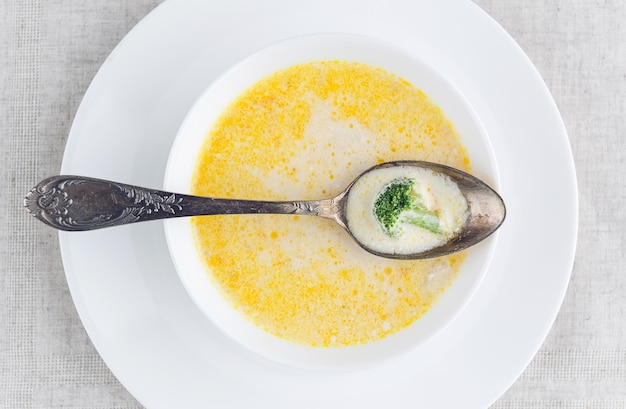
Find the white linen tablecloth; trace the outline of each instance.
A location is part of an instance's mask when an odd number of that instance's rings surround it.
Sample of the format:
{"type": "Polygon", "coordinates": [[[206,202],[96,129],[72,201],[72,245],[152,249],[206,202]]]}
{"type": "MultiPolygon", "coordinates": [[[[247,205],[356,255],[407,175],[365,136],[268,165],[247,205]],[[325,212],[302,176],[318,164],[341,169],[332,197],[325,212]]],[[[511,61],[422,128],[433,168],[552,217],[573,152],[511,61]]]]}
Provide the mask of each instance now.
{"type": "MultiPolygon", "coordinates": [[[[5,0],[0,3],[0,144],[1,176],[0,203],[5,203],[0,220],[0,408],[141,408],[139,404],[113,376],[94,349],[81,324],[69,294],[61,263],[57,233],[27,216],[21,202],[28,189],[40,179],[59,172],[64,146],[75,112],[94,74],[113,48],[138,21],[159,4],[159,0],[103,0],[93,1],[63,0],[5,0]]],[[[580,196],[579,244],[572,277],[562,309],[541,350],[515,384],[491,408],[500,409],[568,408],[605,409],[626,409],[626,210],[626,21],[626,0],[476,0],[477,4],[497,20],[525,50],[545,80],[565,120],[576,164],[580,196]]]]}

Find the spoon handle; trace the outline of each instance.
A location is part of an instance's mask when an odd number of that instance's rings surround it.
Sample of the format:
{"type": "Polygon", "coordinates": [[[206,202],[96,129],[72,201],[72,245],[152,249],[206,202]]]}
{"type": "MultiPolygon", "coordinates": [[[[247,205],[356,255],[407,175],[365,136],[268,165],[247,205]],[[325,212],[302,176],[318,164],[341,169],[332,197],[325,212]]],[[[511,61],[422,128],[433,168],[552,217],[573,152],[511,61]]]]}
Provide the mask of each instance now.
{"type": "Polygon", "coordinates": [[[330,199],[315,201],[289,201],[279,202],[208,198],[167,192],[93,178],[76,176],[54,176],[40,182],[26,196],[24,204],[28,211],[39,220],[52,227],[66,231],[83,231],[143,221],[179,217],[225,214],[288,214],[315,215],[333,219],[343,225],[339,217],[340,208],[339,203],[343,195],[330,199]]]}

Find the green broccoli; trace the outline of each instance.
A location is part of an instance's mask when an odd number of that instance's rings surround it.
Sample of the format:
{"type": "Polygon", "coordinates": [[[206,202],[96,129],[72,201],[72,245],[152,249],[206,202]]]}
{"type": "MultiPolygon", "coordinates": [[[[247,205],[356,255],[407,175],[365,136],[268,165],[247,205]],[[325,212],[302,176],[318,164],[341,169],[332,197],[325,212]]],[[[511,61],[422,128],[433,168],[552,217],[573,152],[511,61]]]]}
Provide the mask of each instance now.
{"type": "Polygon", "coordinates": [[[377,197],[374,206],[374,214],[386,234],[392,237],[399,236],[402,232],[402,223],[410,223],[430,231],[437,234],[441,233],[440,222],[439,218],[435,212],[427,209],[420,194],[413,189],[415,179],[399,178],[392,181],[383,188],[377,197]]]}

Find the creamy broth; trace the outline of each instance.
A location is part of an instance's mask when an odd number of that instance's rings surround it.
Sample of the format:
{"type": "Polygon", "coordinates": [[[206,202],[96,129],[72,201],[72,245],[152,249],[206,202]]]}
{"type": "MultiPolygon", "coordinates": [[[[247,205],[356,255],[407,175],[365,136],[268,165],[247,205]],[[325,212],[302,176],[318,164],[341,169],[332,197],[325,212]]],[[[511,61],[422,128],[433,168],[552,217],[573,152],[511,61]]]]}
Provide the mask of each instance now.
{"type": "MultiPolygon", "coordinates": [[[[264,78],[240,95],[220,116],[209,133],[198,158],[192,183],[192,193],[205,196],[271,200],[316,199],[331,197],[339,193],[358,175],[368,168],[381,162],[410,159],[437,162],[470,171],[469,159],[456,131],[440,109],[421,91],[403,79],[381,69],[354,62],[322,61],[293,66],[264,78]]],[[[433,260],[407,261],[385,259],[365,252],[334,222],[322,218],[281,215],[229,215],[191,218],[191,223],[198,250],[210,278],[230,303],[253,323],[275,336],[297,343],[321,347],[351,346],[379,340],[406,327],[426,313],[455,278],[465,257],[463,252],[433,260]]]]}
{"type": "Polygon", "coordinates": [[[468,216],[466,200],[456,184],[447,176],[420,167],[403,166],[378,169],[368,172],[356,182],[350,191],[347,204],[347,213],[348,225],[355,238],[368,247],[378,252],[404,254],[422,252],[444,244],[459,232],[468,216]],[[426,208],[436,214],[440,230],[436,232],[408,223],[401,223],[402,231],[396,236],[391,236],[384,230],[374,214],[375,202],[385,187],[398,180],[413,180],[413,189],[420,197],[426,208]]]}

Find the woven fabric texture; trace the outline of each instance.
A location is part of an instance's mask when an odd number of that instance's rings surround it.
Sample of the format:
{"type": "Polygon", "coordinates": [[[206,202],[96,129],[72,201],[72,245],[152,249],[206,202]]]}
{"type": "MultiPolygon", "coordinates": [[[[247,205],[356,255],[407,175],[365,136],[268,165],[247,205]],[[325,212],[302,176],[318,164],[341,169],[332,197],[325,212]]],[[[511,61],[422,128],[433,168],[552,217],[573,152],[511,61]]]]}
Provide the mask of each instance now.
{"type": "MultiPolygon", "coordinates": [[[[8,0],[0,3],[0,175],[5,187],[0,190],[0,202],[7,204],[0,218],[0,409],[35,408],[126,409],[142,407],[113,376],[95,350],[83,328],[68,291],[61,262],[57,234],[26,215],[21,203],[25,193],[38,180],[58,172],[71,122],[90,81],[111,50],[136,23],[161,2],[157,0],[103,0],[88,2],[73,0],[8,0]]],[[[476,0],[477,4],[498,21],[525,50],[545,80],[561,112],[569,134],[576,165],[580,198],[579,243],[570,285],[562,308],[546,341],[524,373],[491,409],[571,408],[576,409],[626,409],[626,211],[626,167],[626,2],[619,0],[516,0],[512,1],[476,0]]]]}

